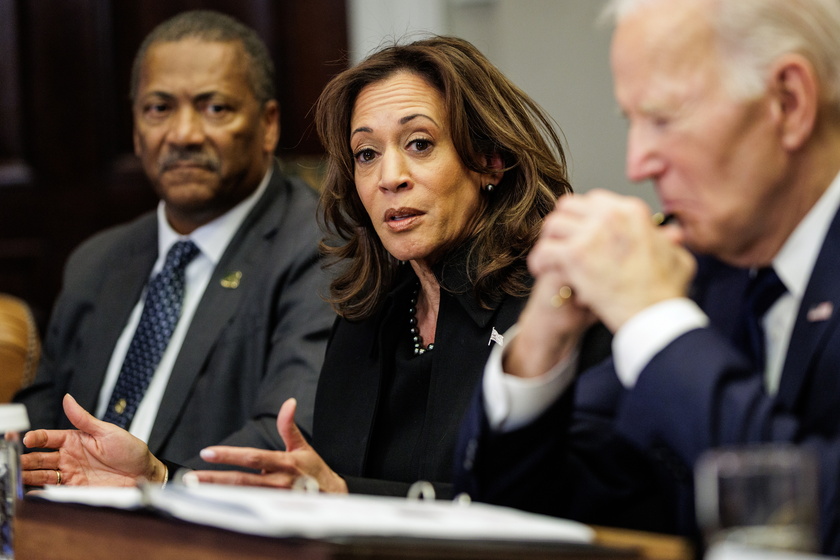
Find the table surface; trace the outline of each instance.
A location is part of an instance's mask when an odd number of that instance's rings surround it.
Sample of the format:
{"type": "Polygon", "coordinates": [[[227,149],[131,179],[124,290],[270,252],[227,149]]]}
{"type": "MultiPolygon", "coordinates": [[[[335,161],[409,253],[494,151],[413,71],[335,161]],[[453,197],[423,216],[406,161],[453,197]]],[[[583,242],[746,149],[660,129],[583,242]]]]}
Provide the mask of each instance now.
{"type": "Polygon", "coordinates": [[[195,558],[205,560],[356,560],[413,559],[496,560],[601,559],[692,560],[694,552],[685,540],[675,537],[596,527],[596,545],[518,542],[510,543],[423,539],[359,538],[336,541],[259,537],[181,521],[143,511],[129,511],[51,502],[27,497],[20,505],[15,525],[16,560],[183,560],[195,558]]]}

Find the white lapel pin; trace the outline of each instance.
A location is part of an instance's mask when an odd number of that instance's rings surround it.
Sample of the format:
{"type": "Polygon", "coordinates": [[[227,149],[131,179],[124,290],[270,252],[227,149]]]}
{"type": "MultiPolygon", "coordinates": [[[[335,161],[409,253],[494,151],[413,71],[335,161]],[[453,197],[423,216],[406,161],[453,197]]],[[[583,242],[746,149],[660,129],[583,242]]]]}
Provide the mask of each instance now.
{"type": "Polygon", "coordinates": [[[807,314],[807,320],[810,322],[818,322],[827,320],[833,315],[833,303],[829,301],[825,301],[811,307],[807,314]]]}
{"type": "Polygon", "coordinates": [[[488,342],[488,347],[492,342],[496,342],[499,346],[504,346],[504,339],[503,335],[499,334],[497,330],[493,326],[492,331],[490,338],[488,342]]]}

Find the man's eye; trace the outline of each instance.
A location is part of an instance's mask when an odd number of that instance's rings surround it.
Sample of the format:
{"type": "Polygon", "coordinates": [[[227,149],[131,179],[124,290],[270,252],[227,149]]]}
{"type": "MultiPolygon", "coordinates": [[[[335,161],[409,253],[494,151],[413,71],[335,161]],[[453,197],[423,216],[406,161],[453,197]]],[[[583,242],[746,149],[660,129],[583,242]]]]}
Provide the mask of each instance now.
{"type": "Polygon", "coordinates": [[[145,107],[144,112],[151,115],[160,115],[166,113],[170,107],[168,105],[161,103],[156,103],[154,104],[150,104],[145,107]]]}
{"type": "Polygon", "coordinates": [[[662,115],[654,115],[650,117],[650,122],[654,128],[661,129],[666,127],[670,124],[671,120],[669,117],[662,115]]]}
{"type": "Polygon", "coordinates": [[[210,104],[207,108],[207,112],[211,115],[216,116],[224,114],[229,111],[229,106],[221,104],[210,104]]]}

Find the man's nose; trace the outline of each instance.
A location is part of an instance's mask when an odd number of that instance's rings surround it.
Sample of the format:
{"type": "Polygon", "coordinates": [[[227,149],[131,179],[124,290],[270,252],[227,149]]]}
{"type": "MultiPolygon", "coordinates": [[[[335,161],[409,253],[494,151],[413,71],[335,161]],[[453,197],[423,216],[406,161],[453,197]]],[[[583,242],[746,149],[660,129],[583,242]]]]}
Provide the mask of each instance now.
{"type": "Polygon", "coordinates": [[[657,177],[664,170],[665,162],[660,145],[660,140],[656,137],[656,133],[639,126],[631,126],[628,135],[626,163],[626,175],[633,183],[657,177]]]}
{"type": "Polygon", "coordinates": [[[203,125],[203,120],[200,114],[192,108],[181,108],[175,115],[172,121],[172,126],[169,133],[169,140],[174,143],[180,145],[190,145],[203,143],[205,137],[203,125]]]}

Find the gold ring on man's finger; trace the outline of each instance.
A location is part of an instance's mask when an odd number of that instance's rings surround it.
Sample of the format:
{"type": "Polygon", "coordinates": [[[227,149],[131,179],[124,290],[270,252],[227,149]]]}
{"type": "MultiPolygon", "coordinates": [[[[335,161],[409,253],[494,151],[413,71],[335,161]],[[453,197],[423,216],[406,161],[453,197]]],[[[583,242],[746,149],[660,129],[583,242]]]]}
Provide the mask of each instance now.
{"type": "Polygon", "coordinates": [[[60,470],[56,469],[54,470],[55,472],[57,477],[56,486],[60,486],[62,482],[62,474],[60,470]]]}

